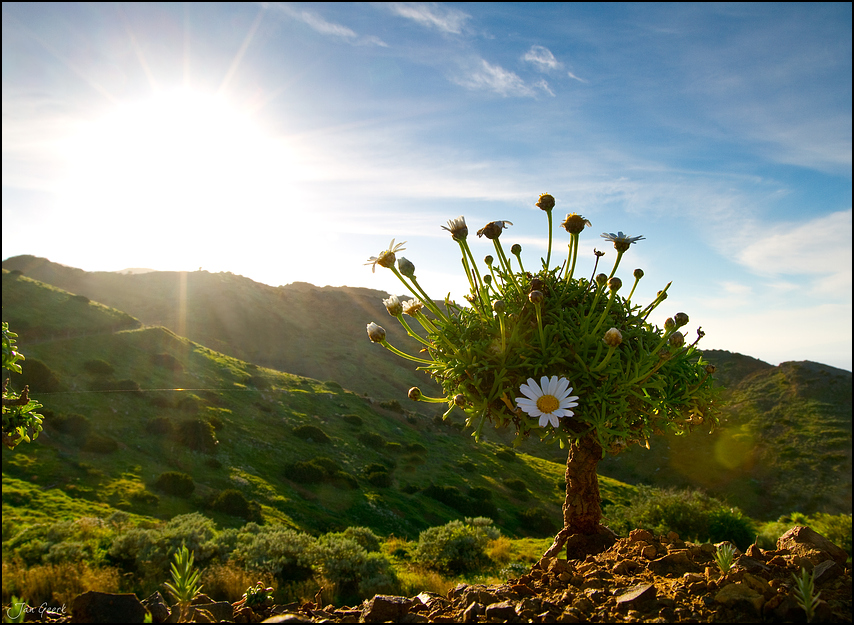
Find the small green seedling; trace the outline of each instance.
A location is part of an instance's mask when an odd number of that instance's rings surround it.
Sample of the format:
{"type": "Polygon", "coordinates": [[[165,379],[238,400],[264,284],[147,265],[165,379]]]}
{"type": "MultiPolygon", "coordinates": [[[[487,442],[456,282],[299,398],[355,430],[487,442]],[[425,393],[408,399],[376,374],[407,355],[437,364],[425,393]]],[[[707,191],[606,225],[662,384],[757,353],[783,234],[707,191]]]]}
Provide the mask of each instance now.
{"type": "Polygon", "coordinates": [[[812,622],[815,610],[819,603],[819,597],[820,593],[814,594],[814,577],[812,573],[808,573],[805,568],[801,568],[801,576],[794,575],[792,576],[795,583],[794,595],[799,605],[804,609],[807,618],[807,622],[812,622]]]}
{"type": "Polygon", "coordinates": [[[718,548],[715,554],[715,560],[722,573],[725,574],[731,569],[734,563],[735,555],[735,547],[729,543],[723,543],[718,548]]]}
{"type": "Polygon", "coordinates": [[[164,585],[174,596],[182,608],[187,605],[200,593],[202,586],[198,583],[200,576],[199,571],[193,568],[194,554],[187,549],[186,545],[182,545],[181,549],[175,553],[174,558],[175,560],[171,567],[173,583],[166,582],[164,585]]]}

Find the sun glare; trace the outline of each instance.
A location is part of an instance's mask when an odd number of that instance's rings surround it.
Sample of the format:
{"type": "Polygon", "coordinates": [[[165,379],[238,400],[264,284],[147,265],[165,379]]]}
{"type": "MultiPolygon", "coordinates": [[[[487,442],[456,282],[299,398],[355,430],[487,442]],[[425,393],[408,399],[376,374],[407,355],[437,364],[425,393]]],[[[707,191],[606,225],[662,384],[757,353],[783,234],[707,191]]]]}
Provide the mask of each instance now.
{"type": "MultiPolygon", "coordinates": [[[[293,179],[299,168],[293,149],[282,139],[268,136],[251,117],[234,108],[224,99],[187,90],[159,93],[146,100],[123,105],[82,126],[66,146],[69,171],[58,195],[60,212],[86,219],[96,229],[100,223],[114,233],[123,225],[136,234],[160,235],[185,231],[188,238],[222,248],[227,237],[241,234],[241,223],[255,215],[254,227],[266,229],[284,226],[303,204],[293,179]]],[[[175,248],[171,250],[175,261],[197,266],[198,250],[175,248]]],[[[225,258],[221,270],[228,269],[225,258]]]]}

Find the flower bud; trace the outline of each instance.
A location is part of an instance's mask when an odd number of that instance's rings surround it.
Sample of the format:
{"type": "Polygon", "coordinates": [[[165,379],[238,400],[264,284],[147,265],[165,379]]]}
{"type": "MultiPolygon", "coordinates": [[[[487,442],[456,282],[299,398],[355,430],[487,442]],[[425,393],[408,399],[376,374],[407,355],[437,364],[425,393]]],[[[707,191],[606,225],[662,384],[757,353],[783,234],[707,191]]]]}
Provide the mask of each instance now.
{"type": "Polygon", "coordinates": [[[688,315],[683,312],[678,312],[674,317],[675,322],[677,327],[681,327],[685,325],[690,321],[688,315]]]}
{"type": "Polygon", "coordinates": [[[608,288],[612,291],[616,292],[620,289],[622,285],[622,280],[617,277],[613,277],[608,280],[608,288]]]}
{"type": "Polygon", "coordinates": [[[369,337],[371,341],[377,343],[381,343],[385,340],[386,334],[385,329],[373,322],[372,322],[367,325],[367,332],[369,337]]]}
{"type": "Polygon", "coordinates": [[[413,263],[407,259],[403,257],[398,259],[398,268],[401,274],[411,279],[414,278],[415,267],[413,263]]]}
{"type": "Polygon", "coordinates": [[[403,313],[403,306],[397,296],[393,295],[390,298],[383,300],[384,306],[385,305],[388,312],[391,316],[397,317],[403,313]]]}
{"type": "Polygon", "coordinates": [[[467,403],[465,398],[463,394],[458,394],[454,396],[453,401],[454,399],[454,404],[459,407],[464,407],[467,403]]]}
{"type": "Polygon", "coordinates": [[[712,364],[708,364],[705,368],[706,373],[710,375],[715,373],[716,369],[716,366],[712,364]]]}
{"type": "Polygon", "coordinates": [[[622,342],[622,336],[620,331],[616,328],[610,328],[605,334],[603,338],[603,342],[609,347],[615,347],[619,346],[622,342]]]}
{"type": "Polygon", "coordinates": [[[531,281],[530,286],[531,291],[535,290],[544,291],[544,285],[543,281],[539,278],[534,277],[531,281]]]}
{"type": "Polygon", "coordinates": [[[495,221],[489,223],[477,232],[478,237],[485,236],[489,239],[493,240],[499,238],[503,229],[510,225],[514,225],[510,222],[505,220],[501,220],[495,221]]]}
{"type": "Polygon", "coordinates": [[[644,275],[644,273],[642,269],[638,268],[636,269],[635,269],[633,273],[633,277],[638,280],[640,280],[644,275]]]}
{"type": "Polygon", "coordinates": [[[421,390],[417,387],[411,387],[408,392],[408,398],[413,401],[419,401],[422,395],[421,390]]]}
{"type": "Polygon", "coordinates": [[[542,303],[544,299],[544,295],[542,291],[534,290],[530,292],[528,297],[530,302],[538,306],[542,303]]]}
{"type": "Polygon", "coordinates": [[[682,333],[677,331],[670,336],[669,341],[670,345],[676,348],[681,348],[684,343],[684,337],[682,333]]]}
{"type": "Polygon", "coordinates": [[[553,196],[549,194],[541,194],[538,200],[535,205],[541,209],[545,211],[550,211],[554,208],[555,204],[555,200],[553,196]]]}
{"type": "Polygon", "coordinates": [[[661,291],[661,290],[657,292],[657,299],[659,299],[662,301],[668,297],[668,295],[666,291],[661,291]]]}
{"type": "Polygon", "coordinates": [[[577,234],[582,232],[585,226],[591,226],[590,221],[575,213],[572,213],[567,215],[566,219],[560,224],[569,234],[577,234]]]}
{"type": "Polygon", "coordinates": [[[676,328],[676,323],[673,318],[667,318],[664,323],[664,327],[665,331],[670,331],[676,328]]]}
{"type": "Polygon", "coordinates": [[[500,315],[504,313],[506,309],[506,304],[502,299],[494,301],[492,306],[494,312],[500,315]]]}
{"type": "Polygon", "coordinates": [[[420,300],[412,299],[402,304],[402,312],[410,316],[414,316],[423,308],[423,304],[420,300]]]}
{"type": "Polygon", "coordinates": [[[493,279],[491,274],[485,274],[487,275],[483,276],[483,279],[486,285],[488,286],[491,284],[492,280],[493,279]]]}
{"type": "Polygon", "coordinates": [[[605,273],[600,273],[595,278],[598,285],[602,286],[603,285],[607,283],[608,277],[605,273]]]}
{"type": "Polygon", "coordinates": [[[494,261],[494,257],[490,255],[486,255],[484,258],[484,262],[487,266],[491,266],[494,261]]]}
{"type": "Polygon", "coordinates": [[[514,255],[518,255],[520,254],[522,250],[521,245],[517,243],[518,244],[513,244],[511,247],[511,253],[514,255]]]}

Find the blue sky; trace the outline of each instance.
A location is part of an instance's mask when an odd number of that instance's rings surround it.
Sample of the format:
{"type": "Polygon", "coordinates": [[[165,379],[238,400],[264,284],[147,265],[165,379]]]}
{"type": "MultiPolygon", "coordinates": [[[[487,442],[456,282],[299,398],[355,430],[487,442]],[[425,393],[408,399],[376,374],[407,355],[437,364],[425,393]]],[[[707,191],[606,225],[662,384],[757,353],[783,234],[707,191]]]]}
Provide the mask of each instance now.
{"type": "MultiPolygon", "coordinates": [[[[607,269],[616,253],[598,234],[618,231],[645,236],[625,256],[618,272],[628,284],[635,266],[646,271],[633,301],[646,301],[670,280],[674,282],[655,322],[682,310],[707,333],[700,346],[741,352],[771,362],[812,360],[851,370],[851,74],[851,5],[847,3],[672,4],[549,3],[423,4],[55,4],[3,3],[3,258],[29,253],[90,271],[142,267],[165,270],[231,271],[274,286],[298,281],[406,292],[389,271],[363,265],[396,238],[431,296],[461,299],[466,287],[457,246],[440,226],[463,214],[473,233],[491,220],[512,220],[501,241],[522,244],[526,269],[537,266],[547,247],[546,215],[533,205],[543,191],[557,197],[556,224],[573,211],[593,222],[581,238],[579,269],[592,272],[592,249],[604,250],[607,269]]],[[[553,259],[563,260],[569,235],[556,228],[553,259]]],[[[476,258],[493,251],[489,242],[471,237],[476,258]]]]}

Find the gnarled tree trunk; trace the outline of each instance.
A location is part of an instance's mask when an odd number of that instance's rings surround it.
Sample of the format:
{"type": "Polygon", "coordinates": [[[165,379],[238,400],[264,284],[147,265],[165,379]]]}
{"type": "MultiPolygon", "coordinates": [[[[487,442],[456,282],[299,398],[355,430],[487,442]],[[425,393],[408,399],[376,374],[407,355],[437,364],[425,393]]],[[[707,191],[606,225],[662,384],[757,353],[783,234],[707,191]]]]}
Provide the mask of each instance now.
{"type": "Polygon", "coordinates": [[[566,483],[566,497],[563,507],[564,527],[556,536],[553,545],[545,552],[544,557],[557,557],[565,544],[567,548],[567,559],[581,559],[592,553],[598,553],[614,543],[616,537],[612,531],[600,524],[602,514],[600,504],[601,500],[596,469],[602,456],[602,449],[594,437],[588,434],[569,445],[565,477],[566,483]]]}

